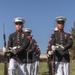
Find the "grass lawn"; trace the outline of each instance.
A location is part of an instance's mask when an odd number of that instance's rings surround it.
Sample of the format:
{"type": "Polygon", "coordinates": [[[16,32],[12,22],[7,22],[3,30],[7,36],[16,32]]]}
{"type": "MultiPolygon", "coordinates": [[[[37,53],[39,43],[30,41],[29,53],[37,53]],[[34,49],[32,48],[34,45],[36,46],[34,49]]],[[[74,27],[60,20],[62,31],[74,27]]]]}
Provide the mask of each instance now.
{"type": "MultiPolygon", "coordinates": [[[[40,62],[39,73],[38,75],[48,75],[48,71],[47,64],[46,62],[40,62]]],[[[70,75],[75,75],[75,62],[71,62],[70,67],[70,75]]],[[[4,71],[4,67],[3,63],[0,63],[0,75],[4,75],[3,69],[4,71]]]]}

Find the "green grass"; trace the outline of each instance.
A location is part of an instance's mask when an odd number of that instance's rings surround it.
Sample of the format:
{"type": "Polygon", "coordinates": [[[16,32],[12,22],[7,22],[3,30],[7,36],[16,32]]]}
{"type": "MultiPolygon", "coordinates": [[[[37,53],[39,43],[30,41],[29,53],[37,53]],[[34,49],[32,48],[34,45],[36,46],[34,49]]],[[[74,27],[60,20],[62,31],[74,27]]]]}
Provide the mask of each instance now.
{"type": "Polygon", "coordinates": [[[71,62],[70,66],[71,64],[70,69],[70,75],[75,75],[75,62],[71,62]]]}
{"type": "MultiPolygon", "coordinates": [[[[48,75],[48,73],[47,62],[40,62],[39,73],[38,75],[48,75]]],[[[71,62],[70,67],[70,75],[75,75],[75,62],[71,62]]],[[[0,75],[5,75],[3,74],[4,72],[4,64],[2,63],[0,63],[0,75]]]]}
{"type": "Polygon", "coordinates": [[[3,63],[0,63],[0,75],[3,75],[3,71],[4,67],[3,68],[3,63]]]}

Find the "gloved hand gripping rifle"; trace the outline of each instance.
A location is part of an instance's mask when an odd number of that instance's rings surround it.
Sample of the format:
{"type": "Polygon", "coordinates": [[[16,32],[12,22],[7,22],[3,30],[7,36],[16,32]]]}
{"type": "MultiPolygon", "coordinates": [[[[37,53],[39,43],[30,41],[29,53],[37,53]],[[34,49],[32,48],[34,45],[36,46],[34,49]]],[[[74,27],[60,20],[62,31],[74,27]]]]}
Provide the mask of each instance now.
{"type": "MultiPolygon", "coordinates": [[[[55,75],[55,52],[54,50],[53,55],[50,55],[48,60],[49,68],[49,75],[55,75]]],[[[55,45],[56,43],[55,33],[54,32],[54,37],[51,43],[51,45],[55,45]]]]}

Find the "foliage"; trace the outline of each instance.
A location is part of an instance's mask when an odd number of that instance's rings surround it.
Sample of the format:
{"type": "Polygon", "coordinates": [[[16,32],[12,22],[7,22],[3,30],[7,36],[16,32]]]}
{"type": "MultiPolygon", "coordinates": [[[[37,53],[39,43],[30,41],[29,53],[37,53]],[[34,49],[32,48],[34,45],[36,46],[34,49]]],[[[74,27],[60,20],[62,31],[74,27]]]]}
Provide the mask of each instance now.
{"type": "Polygon", "coordinates": [[[75,23],[74,21],[74,25],[71,29],[71,31],[70,31],[73,38],[73,45],[70,52],[71,52],[72,55],[71,55],[74,59],[75,57],[75,23]]]}
{"type": "Polygon", "coordinates": [[[73,45],[71,49],[74,50],[75,48],[75,21],[74,23],[74,27],[71,28],[71,34],[73,38],[73,45]]]}

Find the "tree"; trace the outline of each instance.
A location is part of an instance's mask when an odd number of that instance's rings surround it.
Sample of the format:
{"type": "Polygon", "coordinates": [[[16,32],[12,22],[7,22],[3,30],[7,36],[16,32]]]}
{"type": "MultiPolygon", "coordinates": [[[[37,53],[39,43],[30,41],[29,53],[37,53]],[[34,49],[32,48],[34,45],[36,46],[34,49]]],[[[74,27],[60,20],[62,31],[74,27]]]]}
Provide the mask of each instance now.
{"type": "Polygon", "coordinates": [[[73,45],[70,52],[72,53],[72,59],[74,59],[75,57],[75,21],[74,23],[74,27],[71,28],[71,34],[73,38],[73,45]]]}
{"type": "Polygon", "coordinates": [[[71,28],[71,34],[73,38],[73,45],[71,49],[74,50],[75,48],[75,21],[74,23],[74,27],[71,28]]]}

